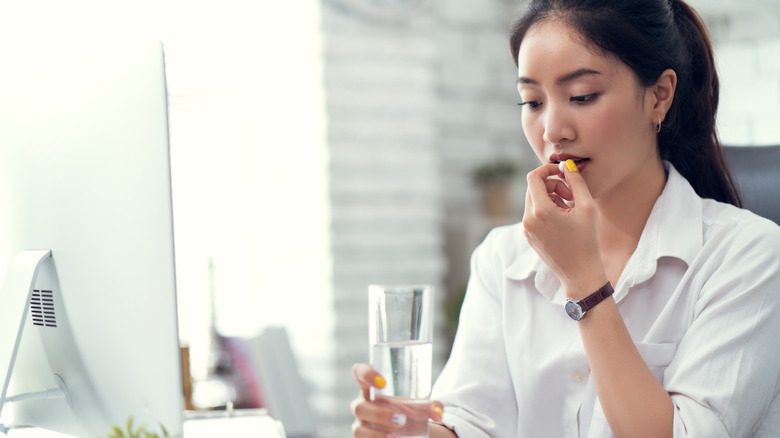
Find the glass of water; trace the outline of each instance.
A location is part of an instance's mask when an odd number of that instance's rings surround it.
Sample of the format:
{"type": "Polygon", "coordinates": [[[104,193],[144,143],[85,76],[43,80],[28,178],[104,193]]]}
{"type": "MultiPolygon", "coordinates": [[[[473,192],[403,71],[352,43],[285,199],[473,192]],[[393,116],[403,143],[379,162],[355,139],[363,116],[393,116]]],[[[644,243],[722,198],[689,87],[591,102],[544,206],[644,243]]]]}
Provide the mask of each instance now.
{"type": "Polygon", "coordinates": [[[375,370],[385,378],[386,384],[383,389],[371,388],[371,400],[389,405],[403,416],[398,416],[399,423],[404,423],[404,427],[398,431],[402,437],[428,438],[428,423],[429,401],[431,391],[433,319],[433,287],[429,285],[369,285],[369,329],[370,361],[375,370]]]}

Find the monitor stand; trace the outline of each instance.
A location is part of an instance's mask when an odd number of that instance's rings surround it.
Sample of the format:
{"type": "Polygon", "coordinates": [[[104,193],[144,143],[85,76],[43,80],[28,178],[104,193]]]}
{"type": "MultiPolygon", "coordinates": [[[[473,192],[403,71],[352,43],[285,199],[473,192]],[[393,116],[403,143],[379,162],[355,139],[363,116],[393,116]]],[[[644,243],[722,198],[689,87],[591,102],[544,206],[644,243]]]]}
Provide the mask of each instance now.
{"type": "Polygon", "coordinates": [[[18,395],[10,398],[7,393],[26,318],[33,289],[39,269],[45,261],[51,262],[51,250],[26,250],[17,254],[12,260],[7,272],[0,294],[0,375],[2,386],[0,393],[0,414],[6,403],[25,399],[41,397],[50,398],[68,398],[65,386],[61,379],[57,378],[59,388],[52,389],[39,393],[18,395]]]}

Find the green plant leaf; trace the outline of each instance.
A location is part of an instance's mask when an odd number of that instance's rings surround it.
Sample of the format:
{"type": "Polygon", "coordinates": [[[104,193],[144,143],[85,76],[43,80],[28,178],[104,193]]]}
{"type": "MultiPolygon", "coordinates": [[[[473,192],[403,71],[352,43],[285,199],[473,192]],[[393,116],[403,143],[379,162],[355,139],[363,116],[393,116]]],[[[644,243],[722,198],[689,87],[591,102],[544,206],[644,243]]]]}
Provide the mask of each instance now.
{"type": "Polygon", "coordinates": [[[116,426],[112,426],[111,430],[112,429],[110,433],[106,435],[106,438],[126,438],[124,433],[120,428],[116,426]]]}
{"type": "Polygon", "coordinates": [[[134,419],[131,415],[126,422],[124,432],[119,426],[111,426],[111,430],[112,431],[103,436],[106,438],[181,438],[181,434],[171,435],[165,427],[161,424],[158,424],[163,434],[147,430],[146,426],[142,424],[136,427],[134,424],[134,419]]]}
{"type": "Polygon", "coordinates": [[[146,430],[144,426],[142,425],[134,432],[134,436],[131,438],[144,438],[148,436],[149,434],[146,430]]]}

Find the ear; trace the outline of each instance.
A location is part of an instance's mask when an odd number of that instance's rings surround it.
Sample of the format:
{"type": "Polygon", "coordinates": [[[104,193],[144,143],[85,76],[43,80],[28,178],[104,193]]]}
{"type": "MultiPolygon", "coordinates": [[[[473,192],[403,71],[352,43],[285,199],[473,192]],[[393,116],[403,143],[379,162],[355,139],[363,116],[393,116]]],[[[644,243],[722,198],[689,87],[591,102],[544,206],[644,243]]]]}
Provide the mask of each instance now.
{"type": "Polygon", "coordinates": [[[661,74],[655,84],[650,87],[653,99],[653,124],[658,123],[655,119],[659,118],[663,121],[672,104],[677,84],[677,76],[675,71],[671,69],[666,69],[661,74]]]}

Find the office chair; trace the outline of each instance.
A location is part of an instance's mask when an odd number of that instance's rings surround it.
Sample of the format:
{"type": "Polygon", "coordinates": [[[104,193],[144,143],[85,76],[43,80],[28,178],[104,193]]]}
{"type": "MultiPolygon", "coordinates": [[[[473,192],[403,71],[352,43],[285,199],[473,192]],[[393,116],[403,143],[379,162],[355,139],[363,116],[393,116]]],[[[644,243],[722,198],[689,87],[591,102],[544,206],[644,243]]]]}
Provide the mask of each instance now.
{"type": "Polygon", "coordinates": [[[725,146],[724,150],[728,161],[735,176],[738,187],[742,196],[743,207],[780,225],[780,165],[780,145],[774,146],[725,146]]]}

